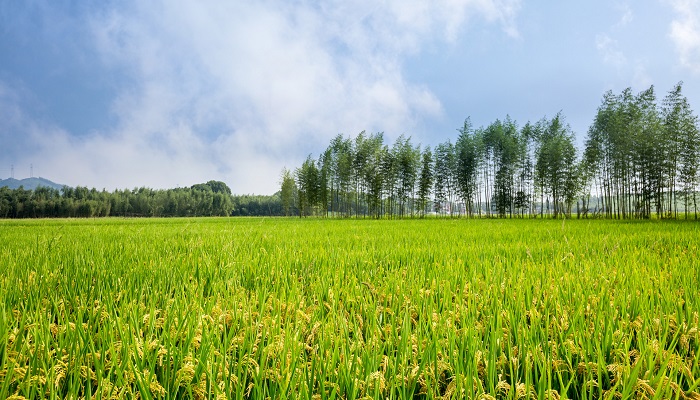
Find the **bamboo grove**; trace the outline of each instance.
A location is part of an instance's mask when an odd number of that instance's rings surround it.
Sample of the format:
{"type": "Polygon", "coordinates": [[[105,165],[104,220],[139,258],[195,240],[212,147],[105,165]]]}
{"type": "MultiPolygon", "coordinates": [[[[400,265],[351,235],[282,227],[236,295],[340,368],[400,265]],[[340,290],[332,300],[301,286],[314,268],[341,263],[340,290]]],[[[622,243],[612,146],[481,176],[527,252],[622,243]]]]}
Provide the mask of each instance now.
{"type": "Polygon", "coordinates": [[[450,140],[433,147],[416,145],[402,135],[390,146],[384,143],[383,133],[360,133],[354,139],[338,134],[316,160],[310,155],[295,171],[283,169],[281,179],[281,201],[286,214],[350,217],[421,217],[426,215],[482,217],[571,217],[575,213],[578,217],[637,218],[697,218],[697,193],[700,176],[700,133],[698,121],[682,91],[682,82],[674,86],[659,104],[653,86],[635,95],[629,87],[617,95],[610,91],[605,94],[587,134],[583,151],[577,151],[574,133],[561,113],[521,127],[509,117],[475,129],[468,117],[453,144],[450,140]]]}

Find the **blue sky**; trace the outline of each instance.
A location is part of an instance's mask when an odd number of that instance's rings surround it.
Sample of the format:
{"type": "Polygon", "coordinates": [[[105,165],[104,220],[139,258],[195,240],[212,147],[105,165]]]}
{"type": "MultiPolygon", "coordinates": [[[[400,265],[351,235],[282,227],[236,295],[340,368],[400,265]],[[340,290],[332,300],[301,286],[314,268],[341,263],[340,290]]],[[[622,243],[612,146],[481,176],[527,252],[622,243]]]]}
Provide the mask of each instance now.
{"type": "Polygon", "coordinates": [[[308,154],[318,155],[333,136],[382,131],[389,145],[401,134],[412,137],[413,143],[432,146],[455,137],[466,116],[478,127],[509,115],[521,125],[561,111],[582,143],[604,92],[631,87],[636,93],[654,85],[659,103],[676,82],[684,80],[684,93],[696,111],[700,105],[700,0],[589,1],[465,0],[429,1],[408,0],[306,1],[271,0],[255,1],[8,1],[0,1],[0,178],[8,178],[13,164],[15,178],[29,177],[31,163],[34,174],[63,184],[112,189],[145,186],[156,188],[187,186],[212,179],[225,181],[235,193],[273,194],[277,189],[281,169],[298,167],[308,154]]]}

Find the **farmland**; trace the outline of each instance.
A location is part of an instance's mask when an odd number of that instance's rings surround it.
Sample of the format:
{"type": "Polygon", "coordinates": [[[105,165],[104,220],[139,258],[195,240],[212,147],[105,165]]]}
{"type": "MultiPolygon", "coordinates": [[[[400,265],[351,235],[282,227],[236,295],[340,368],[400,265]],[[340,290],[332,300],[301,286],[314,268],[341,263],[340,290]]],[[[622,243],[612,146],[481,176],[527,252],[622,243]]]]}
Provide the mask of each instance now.
{"type": "Polygon", "coordinates": [[[700,398],[699,266],[700,224],[680,221],[540,220],[328,220],[324,219],[175,219],[16,220],[0,222],[0,397],[29,398],[394,398],[555,399],[700,398]]]}

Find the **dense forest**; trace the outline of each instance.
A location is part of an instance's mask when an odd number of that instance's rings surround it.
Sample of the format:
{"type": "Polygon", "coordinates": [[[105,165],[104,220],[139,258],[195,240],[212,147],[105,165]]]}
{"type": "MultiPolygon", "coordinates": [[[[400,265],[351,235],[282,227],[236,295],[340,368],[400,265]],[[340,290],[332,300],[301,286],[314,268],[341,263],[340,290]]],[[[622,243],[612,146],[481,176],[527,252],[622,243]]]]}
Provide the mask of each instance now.
{"type": "Polygon", "coordinates": [[[700,166],[700,139],[698,121],[682,92],[682,83],[677,83],[658,105],[654,86],[636,95],[629,88],[618,94],[606,92],[588,131],[583,152],[577,151],[574,134],[561,113],[521,127],[509,117],[475,129],[467,117],[453,144],[450,140],[432,148],[412,144],[409,138],[401,136],[390,146],[384,143],[383,134],[362,132],[353,139],[337,135],[317,160],[310,156],[293,172],[286,169],[282,171],[280,196],[285,214],[357,217],[415,217],[429,214],[476,217],[570,217],[575,212],[579,217],[602,216],[610,218],[677,218],[680,212],[686,217],[697,217],[697,196],[700,166]]]}
{"type": "Polygon", "coordinates": [[[45,187],[40,187],[34,190],[0,188],[0,218],[34,218],[93,217],[119,216],[126,217],[164,217],[282,215],[281,203],[278,196],[232,195],[230,188],[225,183],[218,181],[210,181],[187,188],[155,190],[144,187],[131,190],[117,190],[113,192],[101,191],[84,187],[65,187],[61,190],[45,187]]]}

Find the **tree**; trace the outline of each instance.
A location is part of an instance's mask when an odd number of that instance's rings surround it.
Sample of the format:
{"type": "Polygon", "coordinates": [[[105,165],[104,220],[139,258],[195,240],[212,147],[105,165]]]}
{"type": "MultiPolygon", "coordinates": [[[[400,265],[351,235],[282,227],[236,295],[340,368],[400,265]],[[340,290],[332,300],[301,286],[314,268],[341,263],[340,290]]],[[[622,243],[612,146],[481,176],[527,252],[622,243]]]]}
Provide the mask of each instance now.
{"type": "Polygon", "coordinates": [[[337,212],[345,216],[349,216],[351,212],[350,203],[350,189],[352,178],[353,147],[351,139],[344,139],[342,135],[338,135],[332,139],[329,147],[330,151],[330,175],[329,184],[331,188],[330,195],[330,205],[331,213],[337,212]]]}
{"type": "Polygon", "coordinates": [[[383,198],[384,209],[383,214],[394,215],[397,202],[397,198],[398,165],[397,155],[393,148],[392,151],[385,146],[381,160],[380,167],[380,173],[382,177],[383,192],[384,200],[383,198]]]}
{"type": "Polygon", "coordinates": [[[210,188],[213,193],[219,193],[227,195],[231,196],[230,195],[232,194],[231,190],[225,183],[220,181],[211,180],[206,183],[206,185],[210,188]]]}
{"type": "Polygon", "coordinates": [[[539,132],[537,126],[527,122],[519,134],[518,147],[517,173],[516,171],[517,187],[514,202],[514,206],[520,213],[522,217],[525,212],[532,213],[534,204],[533,200],[534,196],[533,192],[534,188],[533,182],[534,176],[534,165],[533,158],[534,148],[539,132]]]}
{"type": "Polygon", "coordinates": [[[425,214],[432,188],[434,175],[433,172],[433,156],[430,147],[426,147],[423,151],[421,161],[422,159],[421,165],[420,176],[418,186],[419,214],[424,217],[425,214]]]}
{"type": "Polygon", "coordinates": [[[330,148],[323,153],[322,153],[318,162],[319,169],[318,196],[318,202],[325,216],[328,216],[330,211],[330,206],[332,191],[331,185],[332,175],[332,152],[330,148]]]}
{"type": "MultiPolygon", "coordinates": [[[[419,148],[411,146],[410,139],[405,138],[402,134],[396,141],[392,151],[395,155],[397,164],[399,211],[400,218],[407,214],[406,210],[409,199],[412,199],[414,194],[416,181],[420,164],[420,152],[419,148]]],[[[413,214],[413,207],[411,207],[411,214],[413,214]]]]}
{"type": "Polygon", "coordinates": [[[656,102],[656,97],[652,86],[645,91],[638,94],[635,100],[635,141],[633,154],[634,186],[635,201],[634,206],[637,218],[650,218],[655,205],[660,209],[663,186],[663,169],[665,149],[661,120],[656,102]]]}
{"type": "Polygon", "coordinates": [[[697,219],[696,194],[700,178],[698,174],[700,167],[700,133],[698,127],[698,118],[693,114],[686,97],[682,95],[682,82],[678,82],[664,100],[663,112],[664,130],[665,135],[669,140],[668,162],[666,166],[669,190],[668,213],[677,216],[677,185],[682,186],[680,191],[687,219],[691,198],[693,203],[695,214],[697,219]]]}
{"type": "Polygon", "coordinates": [[[490,166],[493,170],[493,175],[491,197],[493,201],[493,206],[497,211],[499,216],[504,217],[508,214],[513,215],[514,183],[516,164],[519,158],[517,152],[519,148],[518,143],[518,132],[517,125],[508,116],[504,122],[498,120],[490,125],[485,131],[484,141],[491,160],[490,166]]]}
{"type": "Polygon", "coordinates": [[[289,216],[291,212],[294,205],[297,188],[296,183],[291,172],[287,168],[283,168],[281,175],[280,182],[281,188],[280,193],[283,211],[286,216],[289,216]]]}
{"type": "Polygon", "coordinates": [[[368,214],[376,218],[380,217],[382,213],[382,196],[383,188],[382,163],[388,152],[387,148],[383,143],[383,133],[377,133],[370,136],[366,142],[367,152],[367,159],[363,169],[363,179],[366,190],[367,208],[368,214]]]}
{"type": "Polygon", "coordinates": [[[454,182],[452,163],[454,159],[454,146],[449,142],[439,144],[435,149],[434,156],[434,182],[435,210],[441,214],[446,213],[450,215],[452,211],[450,202],[453,189],[452,183],[454,182]]]}
{"type": "Polygon", "coordinates": [[[573,135],[569,126],[563,122],[563,117],[558,113],[546,126],[539,138],[537,153],[537,160],[535,168],[537,184],[542,195],[551,196],[553,212],[553,217],[556,218],[561,215],[571,213],[571,206],[576,196],[578,188],[578,180],[575,149],[573,135]]]}
{"type": "Polygon", "coordinates": [[[627,126],[623,121],[624,102],[629,100],[629,95],[616,96],[609,90],[604,95],[593,122],[588,132],[584,154],[584,164],[588,170],[586,175],[598,177],[599,195],[602,200],[602,208],[608,218],[619,217],[624,214],[621,204],[621,200],[623,196],[623,188],[622,183],[625,169],[625,162],[630,152],[625,141],[626,134],[621,131],[627,126]]]}
{"type": "Polygon", "coordinates": [[[473,214],[478,187],[478,173],[481,159],[480,148],[480,137],[476,135],[472,128],[470,119],[467,117],[462,128],[458,130],[460,133],[455,146],[457,165],[457,179],[458,191],[465,205],[466,211],[470,217],[473,214]]]}
{"type": "Polygon", "coordinates": [[[300,168],[297,169],[295,173],[297,181],[298,193],[298,201],[300,217],[304,216],[308,216],[314,213],[314,207],[316,207],[318,202],[319,186],[319,171],[315,162],[310,155],[309,155],[300,168]]]}

